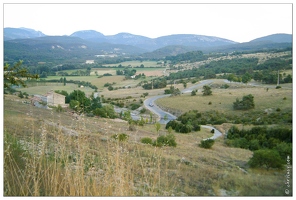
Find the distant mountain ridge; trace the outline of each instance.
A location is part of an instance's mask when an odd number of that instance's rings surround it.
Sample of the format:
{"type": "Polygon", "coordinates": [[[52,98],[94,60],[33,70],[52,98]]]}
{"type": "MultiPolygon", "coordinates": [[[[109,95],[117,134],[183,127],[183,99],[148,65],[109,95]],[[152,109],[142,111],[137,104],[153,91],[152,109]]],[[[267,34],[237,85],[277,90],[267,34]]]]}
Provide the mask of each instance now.
{"type": "Polygon", "coordinates": [[[292,43],[292,35],[290,34],[277,33],[279,34],[274,34],[258,38],[250,41],[251,42],[264,42],[269,41],[267,42],[282,43],[292,43]]]}
{"type": "Polygon", "coordinates": [[[210,36],[187,34],[181,34],[164,36],[152,39],[147,37],[128,33],[119,33],[115,35],[106,36],[103,34],[94,30],[77,31],[69,36],[47,36],[41,32],[30,29],[22,28],[4,28],[4,61],[18,59],[28,60],[33,59],[38,60],[47,59],[47,60],[60,58],[61,60],[64,57],[71,60],[76,59],[93,59],[97,56],[119,56],[123,57],[138,56],[145,59],[161,59],[167,56],[173,56],[181,53],[185,53],[191,51],[202,51],[206,53],[213,52],[222,52],[247,51],[269,49],[275,49],[292,48],[292,34],[275,34],[258,38],[249,42],[243,43],[239,43],[226,39],[210,36]]]}
{"type": "Polygon", "coordinates": [[[92,32],[92,37],[89,37],[89,31],[77,31],[69,36],[77,36],[83,39],[89,40],[97,42],[106,42],[116,44],[121,44],[130,45],[145,49],[151,51],[167,46],[173,45],[194,46],[203,47],[214,46],[218,46],[232,44],[236,44],[237,42],[221,38],[210,36],[199,35],[189,34],[178,34],[163,36],[154,39],[143,36],[126,33],[119,33],[115,35],[107,36],[103,37],[103,34],[98,32],[92,32]]]}
{"type": "MultiPolygon", "coordinates": [[[[115,35],[110,35],[106,36],[103,34],[94,30],[84,30],[80,31],[77,31],[71,34],[70,37],[78,37],[82,39],[94,42],[101,43],[105,42],[106,43],[116,44],[131,45],[148,51],[152,51],[166,46],[172,45],[195,46],[201,47],[218,46],[232,44],[236,44],[237,42],[221,38],[210,36],[199,35],[189,34],[179,34],[164,36],[159,37],[154,39],[147,37],[139,35],[135,35],[130,33],[119,33],[115,35]]],[[[19,28],[4,28],[4,40],[23,39],[41,37],[47,36],[39,31],[35,31],[31,29],[19,28]]]]}
{"type": "Polygon", "coordinates": [[[46,35],[39,31],[36,31],[32,29],[26,28],[4,28],[4,41],[7,40],[20,39],[31,38],[42,37],[46,36],[46,35]]]}

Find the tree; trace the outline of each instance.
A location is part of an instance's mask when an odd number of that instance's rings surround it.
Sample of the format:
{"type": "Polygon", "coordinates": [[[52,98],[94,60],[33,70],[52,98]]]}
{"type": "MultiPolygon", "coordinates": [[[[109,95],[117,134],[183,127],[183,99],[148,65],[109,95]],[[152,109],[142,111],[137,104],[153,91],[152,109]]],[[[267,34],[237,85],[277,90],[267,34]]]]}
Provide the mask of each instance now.
{"type": "Polygon", "coordinates": [[[251,94],[248,95],[245,95],[241,101],[239,101],[238,97],[234,103],[233,101],[233,108],[236,110],[246,110],[251,109],[255,107],[254,100],[254,96],[251,94]]]}
{"type": "Polygon", "coordinates": [[[204,91],[203,89],[203,95],[205,96],[212,95],[211,87],[207,85],[204,85],[203,87],[204,91]]]}
{"type": "Polygon", "coordinates": [[[157,134],[158,134],[161,127],[161,125],[158,121],[156,124],[155,122],[155,126],[157,134]]]}
{"type": "Polygon", "coordinates": [[[248,72],[246,73],[242,76],[242,82],[244,83],[248,83],[252,78],[252,77],[248,72]]]}
{"type": "Polygon", "coordinates": [[[250,159],[249,163],[250,167],[254,168],[257,167],[261,167],[269,169],[272,168],[277,168],[281,169],[283,165],[282,166],[282,161],[280,156],[278,152],[274,150],[265,149],[261,149],[254,152],[253,157],[250,159]]]}
{"type": "Polygon", "coordinates": [[[15,64],[16,65],[10,66],[10,65],[6,63],[4,67],[4,89],[8,89],[11,88],[12,85],[18,85],[16,86],[22,85],[20,86],[26,87],[25,80],[24,82],[23,78],[31,79],[37,79],[39,78],[38,74],[30,74],[26,68],[22,68],[21,66],[23,61],[20,61],[15,64]]]}
{"type": "Polygon", "coordinates": [[[75,110],[79,110],[86,111],[86,112],[90,111],[91,100],[88,98],[86,96],[84,92],[80,90],[74,90],[73,92],[69,94],[70,106],[72,109],[76,108],[75,110]],[[73,100],[78,102],[72,102],[72,105],[71,102],[73,100]],[[77,108],[77,106],[81,107],[79,108],[77,108]],[[79,104],[76,103],[79,102],[79,104]]]}

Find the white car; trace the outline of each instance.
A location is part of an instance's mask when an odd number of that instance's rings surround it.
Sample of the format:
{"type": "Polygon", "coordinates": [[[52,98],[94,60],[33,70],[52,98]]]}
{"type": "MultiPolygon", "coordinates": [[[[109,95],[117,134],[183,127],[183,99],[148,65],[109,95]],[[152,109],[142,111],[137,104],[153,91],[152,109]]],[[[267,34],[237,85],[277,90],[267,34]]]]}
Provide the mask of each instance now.
{"type": "Polygon", "coordinates": [[[149,106],[152,107],[154,106],[153,103],[149,103],[149,106]]]}

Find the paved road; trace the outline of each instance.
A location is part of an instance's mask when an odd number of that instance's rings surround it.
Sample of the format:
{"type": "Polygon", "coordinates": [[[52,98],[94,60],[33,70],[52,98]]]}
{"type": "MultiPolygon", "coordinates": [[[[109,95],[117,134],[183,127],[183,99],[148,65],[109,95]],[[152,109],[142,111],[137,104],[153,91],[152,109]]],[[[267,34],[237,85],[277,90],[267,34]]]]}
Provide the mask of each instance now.
{"type": "Polygon", "coordinates": [[[177,118],[177,117],[170,113],[164,111],[155,104],[154,101],[160,98],[167,97],[171,95],[170,94],[166,95],[160,95],[149,98],[144,101],[144,106],[152,112],[158,115],[159,119],[159,123],[164,124],[168,123],[171,120],[173,120],[177,118]],[[152,105],[154,106],[149,106],[152,105]]]}
{"type": "MultiPolygon", "coordinates": [[[[170,113],[164,111],[160,108],[154,103],[157,99],[170,96],[170,94],[166,95],[160,95],[149,98],[144,101],[144,106],[154,113],[158,115],[159,117],[159,121],[161,124],[165,124],[172,120],[176,119],[177,117],[170,113]],[[149,106],[152,105],[154,106],[149,106]]],[[[197,88],[199,88],[203,86],[212,82],[214,81],[210,80],[202,80],[204,81],[200,81],[199,83],[192,86],[181,91],[183,93],[188,93],[197,88]]]]}
{"type": "MultiPolygon", "coordinates": [[[[170,113],[164,111],[155,104],[154,101],[160,98],[167,97],[171,95],[169,94],[167,95],[160,95],[149,98],[144,101],[144,103],[145,107],[149,109],[151,111],[159,116],[159,123],[164,124],[168,123],[171,120],[173,120],[177,118],[177,117],[170,113]]],[[[201,81],[197,84],[181,91],[183,93],[188,93],[197,88],[203,87],[201,86],[214,82],[211,80],[204,80],[202,81],[201,81]]],[[[215,139],[221,136],[222,134],[222,133],[213,127],[204,125],[201,125],[201,127],[209,129],[214,129],[214,135],[211,137],[206,139],[215,139]]]]}
{"type": "MultiPolygon", "coordinates": [[[[167,97],[171,95],[158,95],[145,100],[144,103],[145,106],[151,111],[159,116],[159,121],[161,124],[165,124],[172,120],[176,119],[177,117],[170,113],[164,111],[155,104],[154,101],[160,98],[167,97]],[[154,106],[149,106],[152,105],[154,106]]],[[[204,85],[209,84],[213,82],[212,80],[202,80],[204,81],[200,81],[199,83],[192,86],[181,91],[183,93],[188,93],[197,88],[201,88],[204,85]]],[[[221,136],[223,134],[222,133],[213,127],[204,125],[201,125],[201,127],[209,129],[214,129],[214,135],[211,137],[206,139],[215,139],[221,136]]],[[[275,88],[275,85],[263,85],[256,83],[249,83],[248,85],[263,87],[270,88],[275,88]]],[[[227,83],[232,83],[225,79],[224,78],[224,82],[227,83]]],[[[293,89],[291,88],[286,88],[289,89],[293,89]]]]}
{"type": "MultiPolygon", "coordinates": [[[[206,139],[215,139],[223,135],[222,134],[222,133],[216,129],[214,127],[205,125],[201,125],[201,127],[209,129],[212,129],[210,130],[214,129],[214,135],[211,137],[206,139]]],[[[205,138],[204,140],[206,140],[205,138]]]]}

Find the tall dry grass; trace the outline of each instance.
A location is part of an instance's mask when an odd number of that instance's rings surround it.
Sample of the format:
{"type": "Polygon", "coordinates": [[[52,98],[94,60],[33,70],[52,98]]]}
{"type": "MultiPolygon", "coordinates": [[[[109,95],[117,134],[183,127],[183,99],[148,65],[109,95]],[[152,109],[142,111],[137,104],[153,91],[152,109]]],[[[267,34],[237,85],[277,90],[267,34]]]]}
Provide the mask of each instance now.
{"type": "Polygon", "coordinates": [[[142,144],[138,141],[143,137],[150,137],[154,139],[157,137],[154,126],[145,125],[132,132],[128,130],[126,123],[116,123],[112,120],[82,117],[79,121],[63,113],[39,109],[13,101],[5,100],[4,115],[4,196],[174,196],[263,196],[274,195],[285,196],[285,171],[273,170],[251,170],[246,163],[253,154],[249,150],[226,147],[223,138],[217,139],[212,149],[204,149],[197,146],[201,140],[209,136],[210,129],[188,134],[178,134],[174,133],[176,137],[177,147],[164,147],[160,148],[142,144]],[[113,133],[126,133],[130,136],[129,140],[120,142],[112,138],[113,133]],[[242,169],[247,170],[246,174],[242,169]]]}
{"type": "MultiPolygon", "coordinates": [[[[21,130],[15,129],[15,133],[5,131],[4,142],[5,140],[4,163],[4,195],[7,196],[132,196],[169,195],[168,188],[174,184],[166,175],[166,164],[161,151],[156,151],[156,148],[150,148],[136,143],[120,142],[113,139],[105,139],[89,134],[83,121],[77,125],[79,130],[77,135],[66,134],[62,130],[62,126],[54,126],[43,121],[32,121],[30,127],[31,132],[20,140],[16,133],[21,130]],[[37,124],[41,126],[36,127],[37,124]]],[[[14,119],[15,124],[24,125],[21,119],[14,119]]]]}

